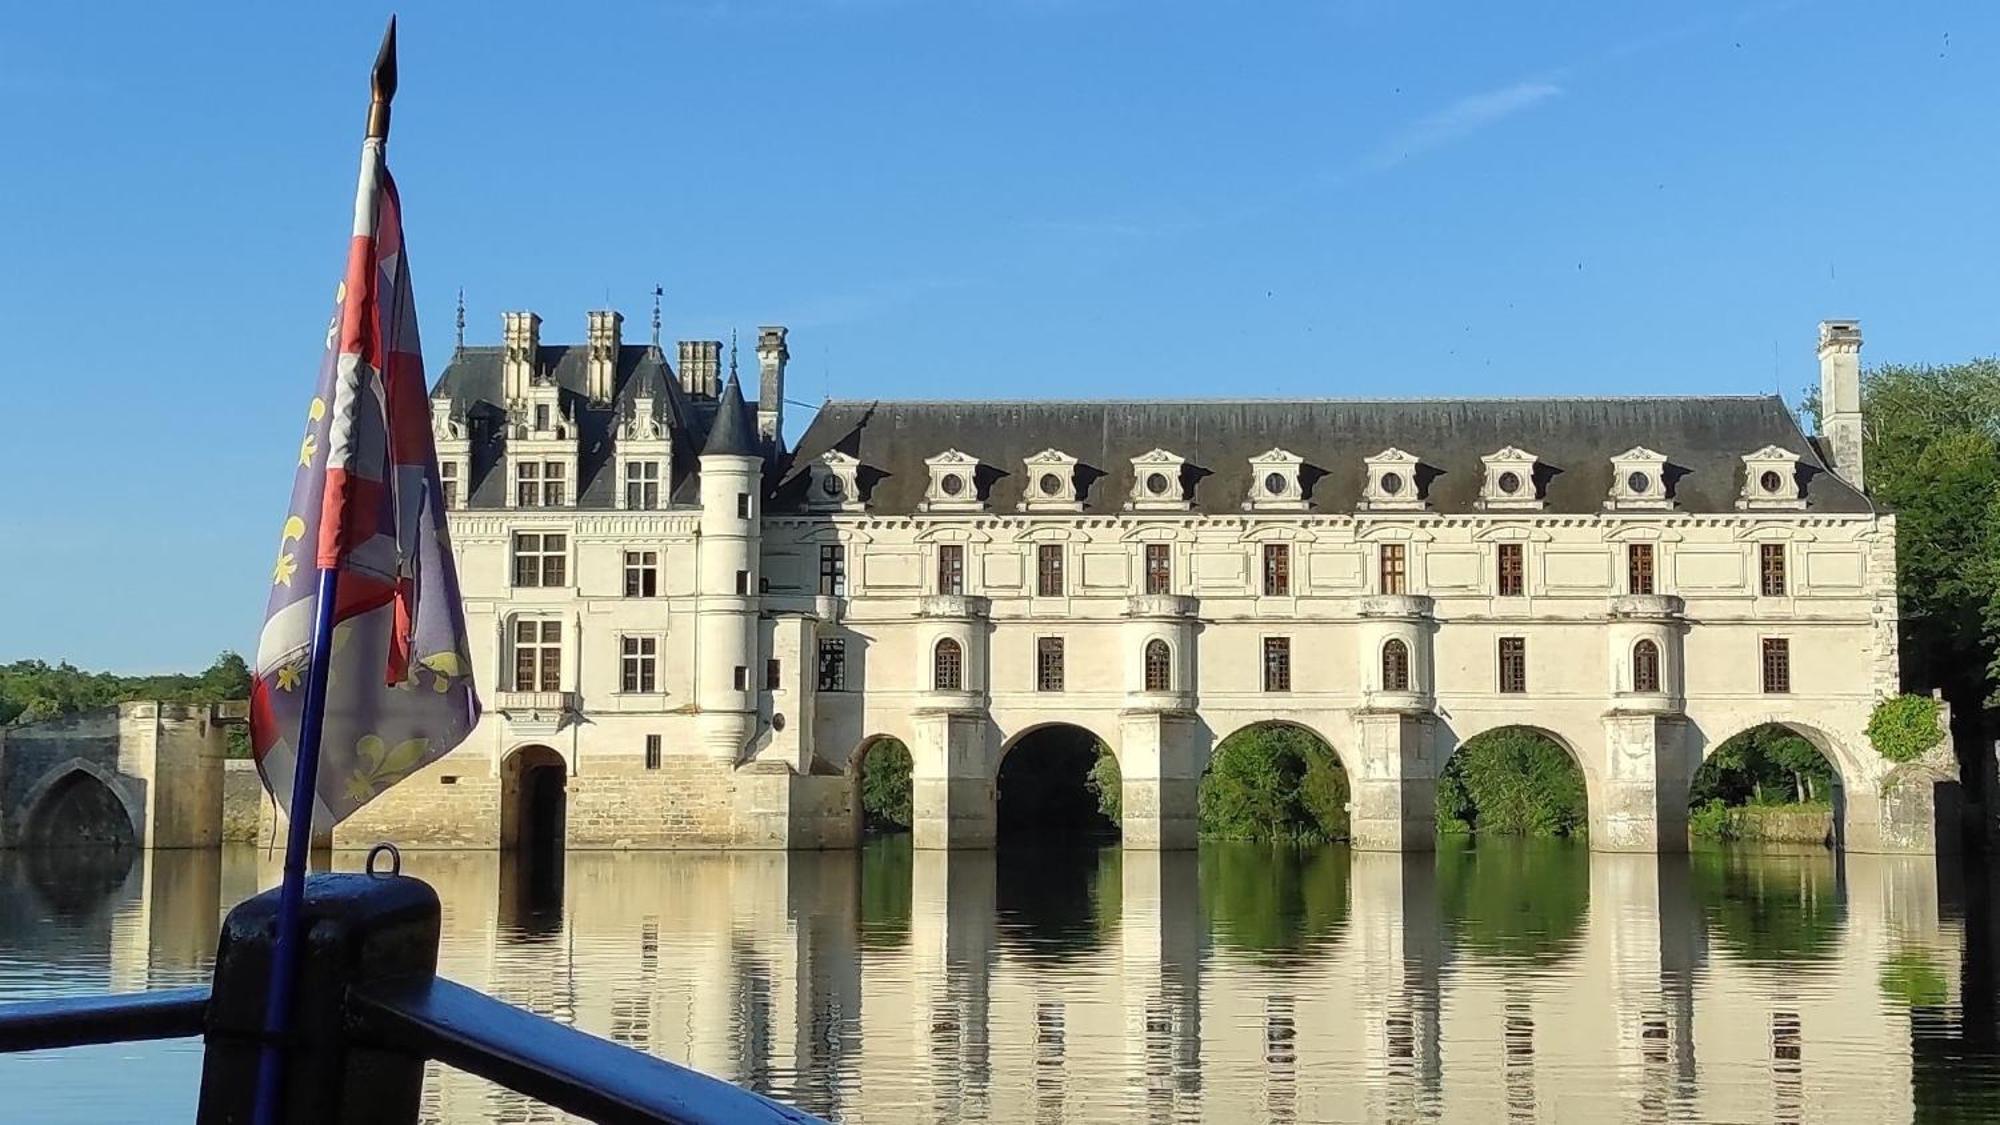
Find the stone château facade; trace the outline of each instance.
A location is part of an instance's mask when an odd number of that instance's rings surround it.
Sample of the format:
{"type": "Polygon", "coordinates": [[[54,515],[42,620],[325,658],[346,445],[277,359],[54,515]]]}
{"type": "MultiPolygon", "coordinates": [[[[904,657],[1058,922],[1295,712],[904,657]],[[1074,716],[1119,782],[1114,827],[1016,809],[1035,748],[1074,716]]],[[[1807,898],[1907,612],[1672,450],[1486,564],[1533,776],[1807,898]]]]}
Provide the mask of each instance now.
{"type": "Polygon", "coordinates": [[[791,449],[783,441],[786,329],[759,331],[757,402],[747,403],[721,343],[628,344],[617,312],[590,312],[582,346],[544,344],[538,316],[506,313],[501,346],[460,348],[433,393],[435,431],[486,715],[469,741],[341,826],[336,843],[486,846],[848,847],[858,835],[857,767],[871,745],[892,736],[912,750],[917,845],[980,848],[994,842],[997,768],[1022,736],[1054,722],[1087,728],[1120,760],[1126,846],[1175,849],[1193,844],[1197,785],[1215,744],[1244,725],[1280,719],[1310,729],[1333,747],[1349,773],[1358,847],[1421,850],[1432,841],[1435,779],[1454,747],[1482,731],[1521,724],[1547,733],[1574,753],[1586,777],[1593,847],[1645,851],[1684,847],[1687,790],[1703,757],[1731,736],[1767,721],[1788,724],[1821,747],[1843,778],[1845,843],[1855,849],[1928,848],[1929,827],[1885,823],[1886,764],[1863,734],[1875,701],[1898,690],[1894,521],[1863,493],[1857,324],[1820,325],[1824,435],[1812,439],[1776,397],[1247,402],[827,402],[791,449]]]}

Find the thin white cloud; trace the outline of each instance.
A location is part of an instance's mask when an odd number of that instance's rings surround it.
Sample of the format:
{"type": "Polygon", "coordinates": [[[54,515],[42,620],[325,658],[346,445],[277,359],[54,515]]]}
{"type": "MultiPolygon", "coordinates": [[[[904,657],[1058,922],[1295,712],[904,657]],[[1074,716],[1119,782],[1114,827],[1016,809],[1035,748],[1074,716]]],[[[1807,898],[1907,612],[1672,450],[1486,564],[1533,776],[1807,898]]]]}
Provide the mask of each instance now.
{"type": "Polygon", "coordinates": [[[1562,87],[1547,81],[1521,81],[1508,86],[1463,97],[1437,111],[1416,120],[1393,135],[1362,162],[1361,170],[1365,172],[1385,171],[1422,154],[1445,147],[1504,120],[1533,108],[1563,93],[1562,87]]]}

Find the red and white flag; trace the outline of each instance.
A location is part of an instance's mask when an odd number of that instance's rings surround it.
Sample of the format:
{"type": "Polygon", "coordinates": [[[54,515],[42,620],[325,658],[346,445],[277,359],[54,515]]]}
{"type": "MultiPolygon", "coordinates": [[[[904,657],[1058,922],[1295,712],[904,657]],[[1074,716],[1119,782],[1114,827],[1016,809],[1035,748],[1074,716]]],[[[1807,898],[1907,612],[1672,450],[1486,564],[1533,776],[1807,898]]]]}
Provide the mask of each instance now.
{"type": "Polygon", "coordinates": [[[448,538],[397,191],[386,167],[383,139],[369,138],[364,146],[347,269],[337,293],[316,393],[309,406],[257,655],[251,701],[251,743],[267,788],[289,810],[318,599],[318,570],[338,569],[319,768],[314,795],[313,828],[322,832],[465,739],[480,715],[455,567],[448,538]]]}

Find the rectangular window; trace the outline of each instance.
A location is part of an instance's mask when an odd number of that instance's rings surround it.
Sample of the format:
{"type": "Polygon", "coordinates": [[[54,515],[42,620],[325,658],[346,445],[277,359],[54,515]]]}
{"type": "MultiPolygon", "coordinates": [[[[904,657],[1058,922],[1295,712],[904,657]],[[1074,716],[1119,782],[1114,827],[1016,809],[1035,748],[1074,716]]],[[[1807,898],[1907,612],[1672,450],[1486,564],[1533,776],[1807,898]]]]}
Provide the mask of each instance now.
{"type": "Polygon", "coordinates": [[[1628,543],[1628,592],[1637,595],[1652,595],[1655,591],[1654,584],[1655,565],[1653,545],[1649,543],[1628,543]]]}
{"type": "Polygon", "coordinates": [[[818,592],[823,595],[846,596],[846,579],[844,545],[821,545],[820,551],[818,592]]]}
{"type": "Polygon", "coordinates": [[[846,646],[843,638],[823,638],[819,641],[818,653],[817,689],[821,691],[846,691],[846,646]]]}
{"type": "Polygon", "coordinates": [[[649,636],[623,636],[621,640],[621,691],[628,693],[651,693],[656,691],[657,653],[657,639],[649,636]]]}
{"type": "Polygon", "coordinates": [[[1777,597],[1786,594],[1787,576],[1785,545],[1780,543],[1760,543],[1760,567],[1761,591],[1764,596],[1777,597]]]}
{"type": "Polygon", "coordinates": [[[1064,640],[1060,637],[1042,637],[1037,639],[1037,689],[1046,692],[1058,692],[1064,690],[1064,640]]]}
{"type": "Polygon", "coordinates": [[[1145,546],[1145,593],[1150,594],[1167,594],[1171,592],[1171,545],[1164,543],[1152,543],[1145,546]]]}
{"type": "Polygon", "coordinates": [[[625,506],[631,510],[654,510],[659,506],[660,462],[645,460],[626,462],[625,493],[625,506]]]}
{"type": "Polygon", "coordinates": [[[1771,694],[1784,694],[1790,692],[1789,640],[1782,638],[1764,638],[1762,642],[1762,691],[1771,694]]]}
{"type": "Polygon", "coordinates": [[[515,625],[515,640],[514,691],[560,691],[561,671],[561,623],[556,621],[519,620],[515,625]]]}
{"type": "Polygon", "coordinates": [[[624,592],[626,597],[654,597],[658,595],[658,553],[654,551],[625,551],[624,556],[624,592]]]}
{"type": "Polygon", "coordinates": [[[1263,593],[1268,596],[1284,596],[1289,594],[1290,580],[1290,557],[1289,544],[1274,543],[1263,546],[1263,593]]]}
{"type": "Polygon", "coordinates": [[[458,460],[443,460],[439,464],[442,503],[447,510],[457,508],[459,493],[458,460]]]}
{"type": "Polygon", "coordinates": [[[536,431],[547,431],[550,427],[550,407],[546,404],[537,404],[534,411],[535,417],[535,423],[534,427],[536,431]]]}
{"type": "Polygon", "coordinates": [[[1288,637],[1266,637],[1263,642],[1263,690],[1267,692],[1289,692],[1291,688],[1290,647],[1288,637]]]}
{"type": "Polygon", "coordinates": [[[940,544],[938,554],[937,593],[956,595],[964,593],[964,547],[958,544],[940,544]]]}
{"type": "Polygon", "coordinates": [[[766,667],[765,687],[767,691],[775,691],[780,690],[782,677],[782,665],[780,659],[767,659],[766,667]]]}
{"type": "Polygon", "coordinates": [[[1510,597],[1523,596],[1525,589],[1524,545],[1518,543],[1500,543],[1497,552],[1497,592],[1499,596],[1510,597]]]}
{"type": "Polygon", "coordinates": [[[735,691],[748,691],[748,668],[744,666],[735,666],[733,670],[733,684],[735,691]]]}
{"type": "Polygon", "coordinates": [[[737,497],[737,518],[742,519],[749,519],[751,514],[751,496],[747,493],[739,493],[737,497]]]}
{"type": "Polygon", "coordinates": [[[566,585],[566,534],[552,533],[521,532],[514,535],[514,586],[519,587],[560,587],[566,585]]]}
{"type": "Polygon", "coordinates": [[[650,734],[645,737],[645,769],[656,770],[661,767],[662,747],[662,737],[657,734],[650,734]]]}
{"type": "Polygon", "coordinates": [[[1040,596],[1049,597],[1061,596],[1064,591],[1064,547],[1060,544],[1043,544],[1038,547],[1038,563],[1037,592],[1040,596]]]}
{"type": "Polygon", "coordinates": [[[1514,694],[1527,692],[1527,676],[1525,638],[1517,637],[1501,637],[1498,642],[1498,683],[1500,692],[1514,694]]]}
{"type": "Polygon", "coordinates": [[[1380,583],[1380,594],[1406,594],[1407,574],[1406,545],[1401,543],[1386,543],[1381,545],[1379,561],[1380,583]]]}
{"type": "Polygon", "coordinates": [[[735,594],[747,596],[749,592],[749,570],[737,570],[735,577],[735,594]]]}
{"type": "Polygon", "coordinates": [[[562,461],[549,461],[542,464],[542,507],[560,507],[566,503],[566,466],[562,461]]]}
{"type": "Polygon", "coordinates": [[[517,488],[516,505],[522,507],[533,507],[540,506],[541,493],[540,488],[541,465],[537,462],[526,461],[515,464],[517,488]]]}

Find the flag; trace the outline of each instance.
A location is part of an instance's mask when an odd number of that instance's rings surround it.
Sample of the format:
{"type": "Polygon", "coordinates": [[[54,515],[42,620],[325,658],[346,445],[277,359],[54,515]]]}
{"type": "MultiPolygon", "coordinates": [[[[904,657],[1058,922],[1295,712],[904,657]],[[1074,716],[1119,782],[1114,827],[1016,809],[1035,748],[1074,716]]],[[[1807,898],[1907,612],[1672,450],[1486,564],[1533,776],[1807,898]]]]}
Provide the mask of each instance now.
{"type": "Polygon", "coordinates": [[[309,404],[257,654],[250,709],[253,752],[266,785],[283,808],[295,809],[292,792],[322,567],[338,571],[319,764],[312,815],[314,831],[329,829],[385,790],[462,742],[479,718],[462,605],[448,536],[397,192],[385,164],[383,137],[365,141],[347,268],[338,290],[315,395],[309,404]]]}

